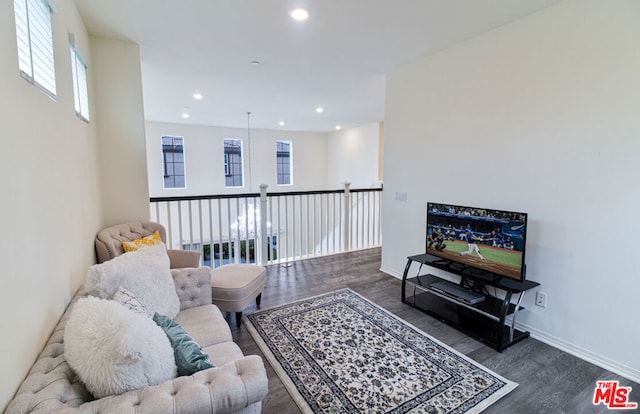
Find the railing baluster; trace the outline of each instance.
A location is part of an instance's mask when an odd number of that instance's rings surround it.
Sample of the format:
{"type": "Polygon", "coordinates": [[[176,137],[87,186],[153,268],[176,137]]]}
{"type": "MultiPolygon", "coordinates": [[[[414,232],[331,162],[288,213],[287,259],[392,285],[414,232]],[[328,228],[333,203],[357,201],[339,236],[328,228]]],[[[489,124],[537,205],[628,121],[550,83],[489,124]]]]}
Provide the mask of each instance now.
{"type": "Polygon", "coordinates": [[[344,221],[343,212],[343,206],[342,208],[344,194],[338,194],[338,212],[339,218],[337,227],[338,237],[338,242],[340,247],[340,251],[345,250],[344,243],[344,231],[343,233],[344,228],[343,219],[344,221]]]}
{"type": "Polygon", "coordinates": [[[309,207],[309,201],[310,197],[307,193],[304,198],[307,200],[307,233],[306,237],[305,244],[307,247],[307,256],[312,257],[313,257],[313,243],[310,242],[311,233],[310,225],[309,227],[309,222],[311,218],[311,211],[309,207]]]}
{"type": "Polygon", "coordinates": [[[318,252],[317,247],[317,234],[316,229],[317,205],[316,194],[312,194],[313,206],[313,217],[314,219],[312,225],[312,234],[313,232],[312,241],[313,255],[316,256],[318,252]]]}
{"type": "Polygon", "coordinates": [[[192,208],[192,203],[190,199],[189,201],[187,201],[188,208],[188,212],[189,226],[188,225],[189,231],[189,250],[193,250],[193,229],[192,208]]]}
{"type": "MultiPolygon", "coordinates": [[[[212,199],[208,199],[209,219],[209,265],[213,270],[214,266],[214,244],[213,239],[214,241],[213,218],[213,214],[212,199]]],[[[205,260],[204,253],[204,246],[203,249],[203,265],[205,260]]]]}
{"type": "Polygon", "coordinates": [[[378,195],[378,241],[377,245],[381,245],[382,241],[382,192],[381,192],[378,195]]]}
{"type": "Polygon", "coordinates": [[[289,197],[285,196],[284,200],[285,204],[285,227],[286,249],[286,253],[287,257],[286,261],[289,262],[290,253],[289,246],[289,213],[288,215],[289,207],[288,209],[289,203],[289,197]]]}
{"type": "Polygon", "coordinates": [[[332,194],[331,194],[332,216],[333,217],[331,229],[332,228],[331,232],[332,234],[332,251],[336,253],[336,233],[337,229],[336,222],[336,212],[335,203],[336,205],[335,197],[335,193],[334,193],[332,194]]]}
{"type": "Polygon", "coordinates": [[[330,201],[330,194],[326,194],[324,198],[325,198],[325,204],[326,206],[325,213],[326,229],[324,235],[326,247],[327,254],[332,254],[331,250],[329,234],[332,228],[331,214],[330,201]]]}
{"type": "Polygon", "coordinates": [[[325,207],[324,200],[325,202],[325,197],[324,195],[320,195],[320,219],[319,223],[320,227],[320,238],[319,242],[320,244],[320,253],[321,255],[325,253],[326,252],[325,247],[325,238],[324,236],[326,233],[324,225],[325,218],[324,209],[325,211],[325,207]]]}
{"type": "Polygon", "coordinates": [[[235,245],[236,256],[235,259],[235,263],[241,263],[241,250],[242,246],[241,245],[239,220],[240,216],[240,198],[235,198],[236,204],[235,215],[236,219],[235,224],[236,224],[235,245]]]}
{"type": "Polygon", "coordinates": [[[300,256],[302,259],[305,255],[305,252],[303,250],[303,213],[304,211],[302,203],[302,195],[298,196],[300,210],[299,211],[299,225],[298,229],[299,235],[299,248],[300,256]]]}
{"type": "Polygon", "coordinates": [[[283,197],[278,196],[277,199],[277,206],[278,238],[278,247],[279,245],[278,252],[278,263],[281,263],[283,255],[283,247],[285,244],[282,239],[281,234],[281,198],[283,197]]]}
{"type": "Polygon", "coordinates": [[[254,243],[253,241],[254,262],[259,264],[258,257],[258,252],[261,248],[261,246],[258,242],[260,234],[258,231],[257,225],[259,220],[257,215],[259,210],[258,204],[258,199],[253,196],[253,237],[254,243]]]}
{"type": "Polygon", "coordinates": [[[356,237],[355,247],[358,248],[361,246],[360,235],[360,197],[359,193],[356,193],[354,199],[355,197],[355,209],[356,217],[354,221],[355,221],[355,239],[356,237]]]}
{"type": "Polygon", "coordinates": [[[250,264],[250,248],[249,250],[250,243],[250,239],[249,216],[249,198],[246,197],[243,199],[244,203],[244,234],[241,234],[241,237],[245,237],[245,262],[250,264]]]}
{"type": "Polygon", "coordinates": [[[202,200],[198,200],[199,225],[200,248],[200,263],[202,266],[204,259],[204,239],[203,235],[202,204],[202,200]]]}
{"type": "MultiPolygon", "coordinates": [[[[222,265],[223,255],[223,251],[222,214],[223,214],[222,207],[222,200],[218,199],[217,205],[218,209],[218,252],[219,258],[218,267],[222,265]]],[[[215,268],[215,246],[212,240],[210,249],[212,268],[215,268]]],[[[213,231],[212,233],[212,237],[213,239],[213,231]]]]}
{"type": "Polygon", "coordinates": [[[364,206],[364,198],[362,194],[359,194],[357,198],[357,206],[359,213],[359,228],[358,226],[359,234],[359,241],[358,248],[362,248],[364,245],[364,219],[365,215],[364,206]]]}
{"type": "Polygon", "coordinates": [[[171,213],[171,201],[167,201],[167,222],[168,224],[167,229],[168,233],[167,236],[167,240],[168,248],[173,248],[172,227],[171,222],[172,224],[171,213]]]}
{"type": "Polygon", "coordinates": [[[268,260],[269,265],[274,262],[274,254],[273,249],[274,239],[273,234],[274,236],[273,215],[273,198],[268,198],[268,204],[269,220],[268,224],[271,223],[271,229],[267,228],[269,236],[267,240],[268,244],[269,253],[268,260]]]}
{"type": "MultiPolygon", "coordinates": [[[[231,225],[231,199],[227,199],[226,205],[227,215],[227,236],[228,234],[227,241],[228,263],[235,263],[235,250],[233,242],[232,230],[231,225]]],[[[221,252],[221,260],[222,258],[222,250],[221,252]]]]}
{"type": "Polygon", "coordinates": [[[304,259],[306,251],[305,245],[303,237],[304,231],[304,214],[305,210],[303,206],[303,196],[299,194],[298,199],[299,212],[298,217],[299,217],[298,224],[299,224],[298,229],[298,234],[297,236],[299,248],[299,257],[304,259]]]}
{"type": "Polygon", "coordinates": [[[292,257],[294,261],[296,258],[296,204],[295,206],[296,197],[297,196],[293,195],[291,200],[292,202],[292,252],[292,257]]]}
{"type": "MultiPolygon", "coordinates": [[[[371,223],[371,191],[367,191],[367,222],[371,223]]],[[[371,225],[367,226],[367,247],[371,246],[371,225]]]]}
{"type": "Polygon", "coordinates": [[[183,249],[183,244],[182,217],[182,201],[178,201],[178,227],[179,233],[178,231],[179,241],[179,249],[183,249]]]}

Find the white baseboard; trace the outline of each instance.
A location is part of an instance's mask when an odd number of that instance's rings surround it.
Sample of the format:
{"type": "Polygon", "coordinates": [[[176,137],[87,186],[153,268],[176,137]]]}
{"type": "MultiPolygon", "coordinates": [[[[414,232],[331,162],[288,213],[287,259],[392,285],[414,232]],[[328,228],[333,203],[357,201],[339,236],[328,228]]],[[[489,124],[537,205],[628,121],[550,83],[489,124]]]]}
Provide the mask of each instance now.
{"type": "Polygon", "coordinates": [[[589,350],[563,340],[526,324],[516,323],[516,327],[521,330],[530,331],[531,337],[586,361],[626,378],[640,384],[640,370],[620,363],[619,362],[593,352],[589,350]]]}
{"type": "MultiPolygon", "coordinates": [[[[620,363],[619,362],[593,352],[589,350],[568,342],[528,325],[520,323],[516,323],[516,327],[521,330],[531,332],[531,337],[586,361],[600,367],[633,381],[640,384],[640,370],[620,363]]],[[[393,269],[381,266],[380,271],[397,278],[402,279],[401,273],[400,275],[393,269]]]]}
{"type": "Polygon", "coordinates": [[[398,279],[402,279],[402,275],[398,276],[393,269],[388,268],[383,266],[381,266],[380,269],[380,271],[398,279]]]}

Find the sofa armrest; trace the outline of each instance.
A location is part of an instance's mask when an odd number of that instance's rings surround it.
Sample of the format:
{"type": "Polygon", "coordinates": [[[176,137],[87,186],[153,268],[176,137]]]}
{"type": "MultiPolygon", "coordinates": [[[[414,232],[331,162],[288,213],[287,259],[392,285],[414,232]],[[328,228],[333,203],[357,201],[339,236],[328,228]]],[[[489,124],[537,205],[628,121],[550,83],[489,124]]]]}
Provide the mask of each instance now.
{"type": "Polygon", "coordinates": [[[171,269],[171,273],[174,280],[175,287],[180,301],[180,310],[183,310],[198,306],[212,304],[211,279],[211,269],[208,267],[200,267],[198,268],[191,268],[171,269]]]}
{"type": "Polygon", "coordinates": [[[195,251],[179,250],[168,249],[167,252],[169,257],[171,269],[179,268],[196,267],[200,267],[200,252],[195,251]]]}
{"type": "Polygon", "coordinates": [[[228,363],[222,366],[200,371],[190,376],[183,376],[156,386],[152,386],[129,392],[116,396],[107,397],[81,405],[76,412],[89,413],[115,412],[120,413],[153,414],[171,414],[182,412],[205,413],[221,413],[239,410],[261,401],[268,393],[268,380],[262,359],[256,355],[250,355],[228,363]]]}

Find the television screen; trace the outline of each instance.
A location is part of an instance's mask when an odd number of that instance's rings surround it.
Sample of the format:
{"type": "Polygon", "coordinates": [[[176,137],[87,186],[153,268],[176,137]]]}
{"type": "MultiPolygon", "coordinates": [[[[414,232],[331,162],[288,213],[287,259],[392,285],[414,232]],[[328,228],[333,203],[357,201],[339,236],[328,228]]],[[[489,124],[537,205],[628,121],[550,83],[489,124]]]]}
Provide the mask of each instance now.
{"type": "Polygon", "coordinates": [[[523,282],[525,276],[525,252],[527,221],[527,214],[516,212],[433,203],[429,202],[427,208],[426,253],[474,268],[523,282]]]}

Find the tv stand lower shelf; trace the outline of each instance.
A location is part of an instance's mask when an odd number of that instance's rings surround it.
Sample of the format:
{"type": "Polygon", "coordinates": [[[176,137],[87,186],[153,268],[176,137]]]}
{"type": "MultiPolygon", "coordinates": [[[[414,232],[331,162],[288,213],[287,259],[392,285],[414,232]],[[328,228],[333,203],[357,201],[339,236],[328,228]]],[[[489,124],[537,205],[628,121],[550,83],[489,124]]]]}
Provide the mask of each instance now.
{"type": "MultiPolygon", "coordinates": [[[[501,352],[508,347],[528,337],[530,333],[515,328],[516,319],[519,311],[523,309],[520,305],[526,291],[540,285],[534,281],[517,282],[512,280],[492,279],[474,279],[472,283],[483,288],[489,286],[504,291],[504,298],[499,298],[487,293],[482,302],[471,304],[430,288],[431,284],[443,280],[433,274],[419,275],[423,264],[434,265],[434,257],[426,254],[409,257],[403,276],[402,287],[402,301],[419,309],[466,334],[483,342],[501,352]],[[415,263],[420,265],[415,277],[408,278],[411,265],[415,263]],[[507,317],[511,317],[511,321],[507,321],[507,317]],[[517,302],[512,304],[512,299],[517,302]]],[[[461,275],[468,280],[469,276],[461,275]]]]}

